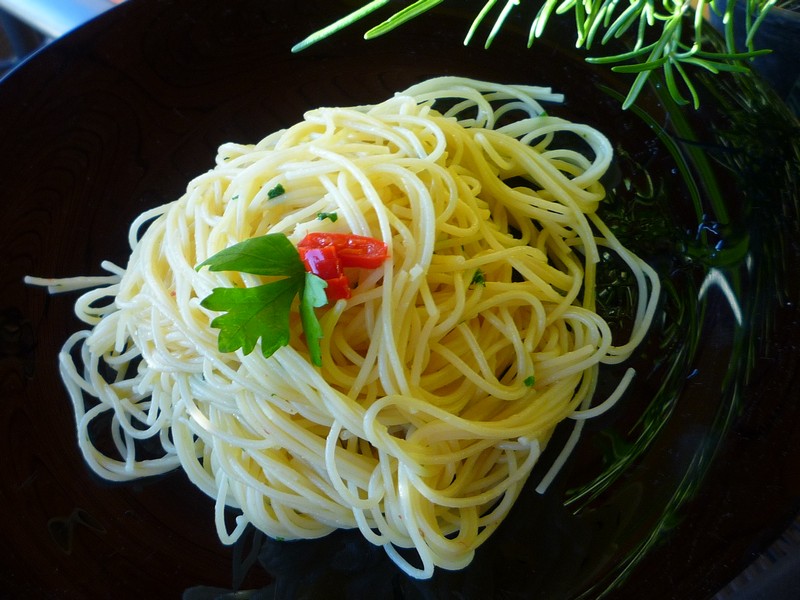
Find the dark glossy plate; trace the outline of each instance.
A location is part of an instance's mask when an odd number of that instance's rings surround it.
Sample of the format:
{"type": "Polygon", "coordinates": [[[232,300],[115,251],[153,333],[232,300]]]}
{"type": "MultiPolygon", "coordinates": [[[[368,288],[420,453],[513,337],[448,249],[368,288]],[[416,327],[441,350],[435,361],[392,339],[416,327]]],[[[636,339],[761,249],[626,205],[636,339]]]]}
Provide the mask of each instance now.
{"type": "MultiPolygon", "coordinates": [[[[132,0],[51,45],[0,83],[0,183],[3,193],[0,226],[0,457],[0,596],[16,598],[178,598],[209,598],[230,589],[259,590],[250,597],[598,598],[702,599],[718,591],[791,521],[800,510],[799,312],[798,123],[754,77],[698,77],[703,106],[699,112],[673,105],[660,87],[649,87],[632,110],[619,109],[630,79],[586,64],[574,50],[568,22],[531,50],[524,48],[530,14],[515,16],[489,50],[461,45],[476,6],[452,12],[445,7],[378,40],[364,43],[356,29],[295,56],[290,45],[355,5],[327,0],[197,2],[189,0],[132,0]],[[92,476],[78,453],[70,403],[58,377],[56,355],[66,336],[80,326],[72,313],[73,296],[48,297],[42,290],[22,286],[23,275],[66,276],[98,273],[103,258],[125,263],[127,224],[142,210],[178,197],[188,180],[211,167],[216,146],[224,141],[254,142],[267,133],[298,121],[304,110],[321,105],[374,103],[420,79],[450,73],[498,81],[550,85],[567,95],[567,103],[552,112],[597,126],[611,138],[619,157],[610,178],[616,190],[603,213],[625,241],[659,270],[665,285],[659,316],[648,340],[634,360],[640,376],[615,411],[591,422],[572,460],[544,497],[532,490],[543,469],[538,469],[506,522],[463,572],[441,572],[429,582],[413,582],[400,575],[382,553],[347,531],[313,542],[278,543],[251,532],[236,548],[223,547],[213,529],[213,505],[179,473],[130,484],[108,484],[92,476]]],[[[624,310],[627,296],[614,265],[607,265],[603,295],[609,318],[624,310]]]]}

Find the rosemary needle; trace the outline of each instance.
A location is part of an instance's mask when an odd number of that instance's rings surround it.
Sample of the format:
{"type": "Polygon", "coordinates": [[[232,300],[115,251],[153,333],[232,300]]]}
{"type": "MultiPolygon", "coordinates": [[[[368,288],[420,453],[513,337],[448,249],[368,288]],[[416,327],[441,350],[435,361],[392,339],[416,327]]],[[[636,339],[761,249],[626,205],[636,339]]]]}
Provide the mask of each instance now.
{"type": "MultiPolygon", "coordinates": [[[[661,70],[670,94],[677,103],[700,106],[690,69],[701,68],[713,73],[746,70],[748,61],[770,51],[756,49],[753,42],[755,33],[777,0],[738,0],[745,5],[745,50],[736,49],[734,34],[734,7],[737,0],[540,0],[539,9],[532,22],[528,42],[529,48],[543,34],[551,18],[564,18],[571,13],[576,29],[576,46],[594,54],[586,59],[590,63],[609,65],[616,72],[636,74],[622,107],[631,107],[653,72],[661,70]],[[704,29],[706,10],[721,16],[724,24],[724,49],[713,50],[704,29]],[[594,52],[597,48],[624,36],[633,38],[633,49],[618,54],[594,52]]],[[[298,52],[336,33],[384,7],[390,0],[371,0],[358,9],[313,33],[292,48],[292,52],[298,52]]],[[[370,39],[380,36],[425,13],[446,0],[415,0],[367,31],[364,37],[370,39]]],[[[513,9],[525,3],[531,4],[537,0],[505,0],[484,45],[489,47],[513,9]]],[[[464,43],[468,44],[475,35],[480,24],[496,8],[497,0],[487,0],[470,25],[464,43]]]]}

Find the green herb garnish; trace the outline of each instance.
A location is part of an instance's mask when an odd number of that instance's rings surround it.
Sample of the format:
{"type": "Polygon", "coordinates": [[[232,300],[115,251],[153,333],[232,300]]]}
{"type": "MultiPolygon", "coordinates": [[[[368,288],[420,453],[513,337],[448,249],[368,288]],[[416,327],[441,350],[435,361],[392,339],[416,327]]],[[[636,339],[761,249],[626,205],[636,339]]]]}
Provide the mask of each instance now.
{"type": "Polygon", "coordinates": [[[197,270],[207,266],[211,271],[235,271],[263,276],[280,278],[257,286],[241,288],[215,288],[212,293],[201,301],[201,306],[211,310],[224,312],[210,323],[212,327],[219,329],[218,347],[221,352],[232,352],[241,348],[245,355],[251,353],[260,338],[262,354],[268,358],[279,348],[288,344],[290,339],[290,313],[295,297],[300,296],[299,312],[312,363],[321,366],[320,340],[323,332],[313,309],[327,304],[325,291],[326,283],[320,277],[307,272],[297,250],[284,234],[268,234],[246,240],[219,252],[198,265],[197,270]]]}
{"type": "Polygon", "coordinates": [[[535,377],[533,375],[526,377],[523,381],[524,385],[528,387],[533,387],[535,383],[535,377]]]}
{"type": "Polygon", "coordinates": [[[278,197],[284,194],[285,190],[283,186],[279,183],[276,186],[269,190],[267,194],[269,199],[273,199],[278,197]]]}
{"type": "Polygon", "coordinates": [[[328,219],[333,222],[336,222],[338,219],[338,214],[335,212],[317,212],[317,220],[323,220],[328,219]]]}
{"type": "Polygon", "coordinates": [[[478,285],[482,286],[486,284],[484,272],[480,269],[476,269],[471,280],[471,285],[478,285]]]}
{"type": "MultiPolygon", "coordinates": [[[[746,61],[770,51],[755,49],[753,40],[756,32],[768,12],[778,0],[741,0],[745,7],[745,36],[747,49],[742,52],[737,51],[734,36],[736,1],[707,0],[539,0],[539,9],[531,23],[528,41],[528,48],[541,37],[551,17],[567,18],[570,12],[576,27],[576,46],[588,51],[598,44],[603,46],[631,30],[635,40],[632,50],[623,53],[588,57],[589,62],[614,65],[613,71],[636,74],[623,106],[627,108],[635,101],[651,74],[660,69],[663,73],[670,94],[677,103],[688,104],[684,91],[689,93],[696,108],[700,103],[687,68],[701,68],[713,72],[747,70],[746,61]],[[723,17],[725,45],[724,52],[711,50],[704,28],[711,26],[704,20],[704,13],[709,10],[723,17]]],[[[310,35],[292,48],[295,53],[320,41],[367,16],[388,4],[390,0],[372,0],[353,12],[310,35]]],[[[418,0],[396,12],[364,34],[365,39],[378,37],[437,6],[445,0],[418,0]]],[[[489,47],[512,11],[524,4],[530,5],[534,0],[508,0],[496,9],[495,21],[485,40],[485,47],[489,47]]],[[[468,45],[481,24],[497,6],[497,0],[487,0],[473,21],[463,42],[468,45]]]]}

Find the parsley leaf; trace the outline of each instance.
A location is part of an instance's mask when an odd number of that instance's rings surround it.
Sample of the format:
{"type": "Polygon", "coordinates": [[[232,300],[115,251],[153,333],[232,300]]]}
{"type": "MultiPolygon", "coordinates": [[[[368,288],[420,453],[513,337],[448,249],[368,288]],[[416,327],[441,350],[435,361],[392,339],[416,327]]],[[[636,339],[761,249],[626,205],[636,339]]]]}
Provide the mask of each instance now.
{"type": "Polygon", "coordinates": [[[292,301],[299,291],[298,281],[293,278],[285,278],[274,282],[250,288],[215,288],[212,293],[201,302],[202,306],[211,310],[226,312],[211,322],[212,327],[220,329],[218,344],[220,352],[232,352],[240,348],[247,354],[251,353],[260,337],[262,352],[265,357],[271,356],[277,349],[289,343],[290,333],[289,317],[292,301]]]}
{"type": "Polygon", "coordinates": [[[279,348],[288,344],[290,339],[290,313],[295,296],[300,296],[300,316],[312,363],[321,367],[320,341],[322,330],[313,308],[327,304],[324,280],[306,271],[298,251],[284,234],[269,234],[245,240],[221,251],[199,264],[196,269],[206,266],[212,271],[238,271],[257,275],[279,277],[279,279],[249,288],[216,288],[200,302],[202,307],[225,313],[213,319],[210,326],[219,329],[218,347],[221,352],[232,352],[241,348],[245,354],[250,354],[260,339],[262,354],[268,358],[279,348]]]}
{"type": "Polygon", "coordinates": [[[309,350],[312,363],[317,366],[322,366],[320,340],[323,336],[322,329],[313,308],[323,306],[328,303],[325,290],[327,283],[320,277],[311,273],[306,273],[305,281],[300,304],[300,313],[302,326],[309,350]]]}
{"type": "Polygon", "coordinates": [[[257,275],[299,277],[304,275],[305,269],[297,250],[284,234],[268,234],[263,236],[251,238],[222,250],[198,265],[196,269],[208,266],[211,271],[238,271],[257,275]]]}

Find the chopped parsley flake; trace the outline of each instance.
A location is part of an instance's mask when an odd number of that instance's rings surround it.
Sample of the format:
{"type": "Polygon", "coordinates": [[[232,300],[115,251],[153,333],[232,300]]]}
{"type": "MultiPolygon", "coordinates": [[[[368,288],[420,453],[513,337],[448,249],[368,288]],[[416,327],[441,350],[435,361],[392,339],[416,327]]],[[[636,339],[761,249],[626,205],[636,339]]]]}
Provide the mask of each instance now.
{"type": "Polygon", "coordinates": [[[338,218],[338,214],[335,212],[317,212],[317,220],[323,220],[328,219],[333,222],[336,222],[338,218]]]}
{"type": "Polygon", "coordinates": [[[268,198],[271,199],[277,198],[285,193],[284,187],[279,183],[273,188],[268,191],[268,198]]]}

